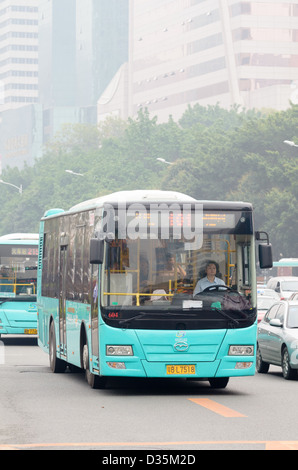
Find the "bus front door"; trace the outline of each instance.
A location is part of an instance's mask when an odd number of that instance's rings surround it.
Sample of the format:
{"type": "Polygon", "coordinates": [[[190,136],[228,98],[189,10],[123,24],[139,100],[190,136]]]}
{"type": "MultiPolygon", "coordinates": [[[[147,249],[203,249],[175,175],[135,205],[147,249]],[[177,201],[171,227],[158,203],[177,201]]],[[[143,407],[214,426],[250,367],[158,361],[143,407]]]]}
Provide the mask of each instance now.
{"type": "Polygon", "coordinates": [[[99,272],[98,265],[92,265],[92,288],[91,311],[91,317],[92,339],[92,355],[96,357],[98,361],[99,355],[99,336],[98,323],[99,321],[98,316],[99,312],[98,305],[99,283],[99,272]]]}
{"type": "Polygon", "coordinates": [[[59,282],[59,323],[60,353],[61,355],[67,357],[66,338],[66,277],[67,255],[67,246],[60,246],[60,259],[59,282]]]}

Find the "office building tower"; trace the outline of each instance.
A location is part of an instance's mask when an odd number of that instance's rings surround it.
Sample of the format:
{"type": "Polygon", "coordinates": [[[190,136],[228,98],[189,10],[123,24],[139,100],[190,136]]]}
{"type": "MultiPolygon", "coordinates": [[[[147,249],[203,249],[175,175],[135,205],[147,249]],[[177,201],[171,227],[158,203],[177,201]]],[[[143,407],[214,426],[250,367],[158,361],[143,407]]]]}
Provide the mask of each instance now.
{"type": "Polygon", "coordinates": [[[102,93],[120,66],[128,60],[128,0],[0,0],[0,153],[3,169],[7,166],[22,166],[25,161],[30,164],[42,154],[42,146],[67,124],[83,123],[97,124],[97,102],[102,93]]]}
{"type": "Polygon", "coordinates": [[[275,1],[203,0],[150,0],[131,0],[133,19],[132,60],[132,72],[133,114],[137,113],[137,108],[147,106],[149,110],[166,120],[169,114],[179,117],[189,104],[199,103],[205,105],[218,103],[225,107],[238,104],[247,108],[267,108],[282,109],[289,106],[289,100],[295,98],[295,92],[298,87],[298,1],[275,1]]]}
{"type": "Polygon", "coordinates": [[[87,123],[96,124],[97,120],[96,111],[97,101],[119,67],[128,60],[128,0],[82,0],[39,0],[39,7],[40,11],[39,38],[40,57],[39,62],[39,77],[40,101],[44,109],[44,141],[50,140],[60,128],[63,123],[87,123]]]}
{"type": "MultiPolygon", "coordinates": [[[[130,0],[131,27],[128,95],[129,99],[129,115],[136,116],[138,109],[147,107],[151,114],[158,116],[159,120],[166,121],[171,114],[177,120],[189,106],[198,103],[204,106],[218,104],[228,109],[231,105],[239,105],[245,108],[270,108],[278,110],[286,109],[291,101],[298,103],[298,0],[253,0],[249,1],[231,0],[130,0]]],[[[111,101],[108,110],[113,108],[111,101]]]]}
{"type": "Polygon", "coordinates": [[[2,0],[0,3],[0,113],[21,107],[30,103],[37,103],[38,99],[38,0],[2,0]]]}
{"type": "Polygon", "coordinates": [[[2,168],[9,166],[22,166],[25,160],[33,162],[35,157],[41,154],[41,110],[38,102],[38,0],[1,0],[0,5],[0,155],[2,168]]]}
{"type": "Polygon", "coordinates": [[[84,106],[89,105],[96,105],[97,101],[121,65],[128,61],[128,28],[129,0],[76,0],[76,10],[77,14],[76,25],[76,69],[77,91],[77,103],[84,106]]]}

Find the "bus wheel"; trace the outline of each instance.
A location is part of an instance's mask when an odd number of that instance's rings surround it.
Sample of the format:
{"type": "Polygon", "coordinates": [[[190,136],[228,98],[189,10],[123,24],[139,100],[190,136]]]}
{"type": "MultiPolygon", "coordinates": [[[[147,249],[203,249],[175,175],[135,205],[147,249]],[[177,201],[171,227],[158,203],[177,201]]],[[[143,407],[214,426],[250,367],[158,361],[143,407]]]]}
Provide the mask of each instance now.
{"type": "Polygon", "coordinates": [[[53,373],[61,373],[65,372],[66,366],[66,362],[56,357],[56,342],[55,329],[54,322],[52,322],[50,326],[49,345],[49,351],[50,367],[53,373]]]}
{"type": "Polygon", "coordinates": [[[208,379],[210,384],[211,388],[216,389],[223,389],[227,386],[229,381],[229,377],[222,377],[218,378],[210,378],[208,379]]]}
{"type": "Polygon", "coordinates": [[[95,375],[94,374],[90,372],[90,368],[89,353],[87,344],[85,344],[83,348],[83,359],[82,361],[83,365],[83,369],[85,370],[85,375],[87,383],[91,386],[92,389],[104,389],[106,384],[106,378],[95,375]]]}

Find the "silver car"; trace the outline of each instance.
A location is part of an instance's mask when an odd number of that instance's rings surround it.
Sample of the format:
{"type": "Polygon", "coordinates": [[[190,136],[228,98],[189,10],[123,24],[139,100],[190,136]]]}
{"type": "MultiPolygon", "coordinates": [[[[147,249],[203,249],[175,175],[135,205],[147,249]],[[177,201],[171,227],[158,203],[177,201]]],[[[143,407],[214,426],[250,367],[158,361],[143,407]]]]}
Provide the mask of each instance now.
{"type": "Polygon", "coordinates": [[[281,366],[284,378],[288,380],[293,379],[297,377],[298,363],[298,301],[288,301],[284,300],[276,303],[270,308],[258,326],[257,353],[257,371],[260,373],[267,373],[271,364],[281,366]]]}

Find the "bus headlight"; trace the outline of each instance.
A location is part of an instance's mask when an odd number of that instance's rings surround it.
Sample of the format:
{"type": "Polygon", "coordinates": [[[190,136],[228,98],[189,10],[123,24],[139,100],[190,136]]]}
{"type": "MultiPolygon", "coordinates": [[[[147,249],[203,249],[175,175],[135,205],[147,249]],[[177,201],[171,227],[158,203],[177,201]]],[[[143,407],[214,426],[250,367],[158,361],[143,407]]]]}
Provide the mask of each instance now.
{"type": "Polygon", "coordinates": [[[126,345],[107,345],[106,348],[106,355],[109,356],[133,356],[133,351],[132,346],[126,345]]]}
{"type": "Polygon", "coordinates": [[[229,356],[254,356],[254,346],[252,345],[234,345],[229,347],[229,356]]]}

